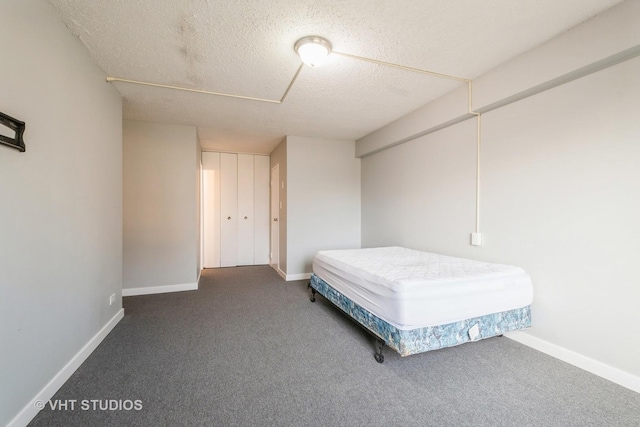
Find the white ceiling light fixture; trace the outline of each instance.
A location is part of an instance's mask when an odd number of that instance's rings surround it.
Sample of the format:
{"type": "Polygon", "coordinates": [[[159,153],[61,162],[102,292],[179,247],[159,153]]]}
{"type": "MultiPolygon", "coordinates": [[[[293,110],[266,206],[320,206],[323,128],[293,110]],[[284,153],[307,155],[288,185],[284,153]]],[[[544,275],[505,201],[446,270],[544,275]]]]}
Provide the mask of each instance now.
{"type": "Polygon", "coordinates": [[[298,40],[294,45],[294,49],[298,54],[303,62],[307,65],[314,67],[322,65],[331,51],[332,49],[331,43],[325,38],[318,36],[308,36],[298,40]]]}

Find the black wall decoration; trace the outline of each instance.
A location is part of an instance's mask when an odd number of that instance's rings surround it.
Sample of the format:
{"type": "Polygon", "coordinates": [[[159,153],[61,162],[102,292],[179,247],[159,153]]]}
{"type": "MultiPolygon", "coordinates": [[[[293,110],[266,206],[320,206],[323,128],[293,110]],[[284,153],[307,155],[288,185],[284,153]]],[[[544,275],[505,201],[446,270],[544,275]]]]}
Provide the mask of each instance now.
{"type": "Polygon", "coordinates": [[[16,149],[21,152],[25,152],[26,148],[25,144],[23,140],[23,135],[25,128],[25,122],[20,121],[5,114],[0,112],[0,124],[5,126],[9,128],[15,132],[14,138],[11,138],[0,133],[0,144],[8,146],[16,149]]]}

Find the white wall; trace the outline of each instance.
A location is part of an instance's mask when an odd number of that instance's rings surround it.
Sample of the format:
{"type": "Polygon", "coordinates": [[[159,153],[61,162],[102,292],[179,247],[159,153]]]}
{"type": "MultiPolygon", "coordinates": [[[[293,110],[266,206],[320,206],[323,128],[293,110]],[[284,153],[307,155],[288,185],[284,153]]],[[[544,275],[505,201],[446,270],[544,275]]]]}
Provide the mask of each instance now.
{"type": "Polygon", "coordinates": [[[196,182],[199,151],[195,127],[151,123],[125,120],[123,127],[123,176],[124,186],[123,209],[123,288],[126,293],[145,288],[167,286],[187,285],[193,288],[198,278],[198,243],[200,228],[198,217],[198,202],[200,195],[196,182]]]}
{"type": "Polygon", "coordinates": [[[469,240],[469,234],[475,227],[475,203],[476,127],[474,121],[466,121],[459,125],[400,145],[396,147],[362,159],[362,247],[384,246],[390,244],[418,248],[434,252],[453,253],[466,246],[469,240]]]}
{"type": "Polygon", "coordinates": [[[360,159],[355,157],[355,141],[319,139],[292,136],[288,136],[286,145],[287,153],[287,199],[286,210],[287,262],[285,271],[287,276],[296,277],[311,273],[313,257],[317,251],[329,249],[360,248],[361,232],[360,215],[361,211],[360,182],[360,159]]]}
{"type": "MultiPolygon", "coordinates": [[[[640,119],[640,56],[485,113],[483,120],[481,200],[481,229],[484,238],[483,247],[469,245],[469,234],[475,226],[475,124],[472,119],[363,158],[363,247],[397,244],[424,250],[521,266],[531,274],[534,283],[533,326],[518,339],[640,392],[640,340],[633,339],[633,326],[640,323],[637,261],[640,255],[640,242],[633,237],[640,234],[640,167],[640,119]]],[[[543,61],[545,68],[570,73],[566,68],[573,54],[573,43],[588,45],[591,41],[606,38],[606,55],[629,48],[629,25],[640,17],[640,2],[629,2],[595,19],[478,79],[478,92],[484,91],[483,81],[495,86],[494,76],[500,76],[506,86],[523,90],[521,73],[504,70],[523,70],[528,60],[543,61]]],[[[384,146],[384,135],[391,145],[402,138],[402,120],[362,141],[362,150],[372,153],[384,146]]],[[[404,122],[406,135],[416,134],[416,120],[404,122]]],[[[507,99],[513,92],[502,90],[500,95],[507,99]]],[[[542,68],[538,61],[528,69],[542,68]]],[[[427,108],[438,110],[438,101],[427,108]]],[[[446,99],[441,108],[450,108],[446,99]]]]}
{"type": "Polygon", "coordinates": [[[35,0],[3,0],[0,16],[0,111],[26,122],[25,140],[27,149],[25,154],[0,145],[0,426],[14,421],[25,425],[36,412],[31,402],[37,395],[47,400],[74,370],[62,370],[105,326],[115,324],[122,314],[121,298],[122,276],[122,179],[121,98],[115,89],[105,81],[105,74],[94,65],[78,39],[71,35],[46,2],[35,0]],[[109,305],[109,296],[116,294],[114,305],[109,305]]]}

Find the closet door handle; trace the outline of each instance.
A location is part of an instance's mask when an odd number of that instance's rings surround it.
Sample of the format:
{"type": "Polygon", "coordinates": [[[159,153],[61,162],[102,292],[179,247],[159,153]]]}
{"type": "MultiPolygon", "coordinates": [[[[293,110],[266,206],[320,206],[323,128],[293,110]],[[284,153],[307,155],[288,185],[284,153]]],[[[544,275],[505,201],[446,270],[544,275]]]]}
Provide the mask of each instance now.
{"type": "Polygon", "coordinates": [[[249,218],[247,217],[246,215],[244,218],[245,220],[249,218]]]}
{"type": "Polygon", "coordinates": [[[278,218],[273,218],[273,221],[276,222],[278,221],[278,218]]]}
{"type": "Polygon", "coordinates": [[[227,216],[229,217],[226,219],[231,220],[231,216],[227,216]]]}

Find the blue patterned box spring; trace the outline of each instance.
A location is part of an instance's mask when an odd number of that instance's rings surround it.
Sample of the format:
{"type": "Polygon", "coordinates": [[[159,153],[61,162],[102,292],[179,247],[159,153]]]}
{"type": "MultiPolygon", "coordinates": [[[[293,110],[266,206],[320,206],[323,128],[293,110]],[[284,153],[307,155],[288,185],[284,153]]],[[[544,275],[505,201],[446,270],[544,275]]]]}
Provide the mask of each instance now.
{"type": "Polygon", "coordinates": [[[469,318],[451,323],[408,330],[401,330],[381,319],[352,301],[313,273],[309,285],[349,316],[382,340],[390,347],[403,356],[454,346],[469,342],[500,335],[504,333],[529,327],[531,323],[530,305],[516,309],[469,318]],[[473,332],[477,324],[477,335],[473,332]]]}

